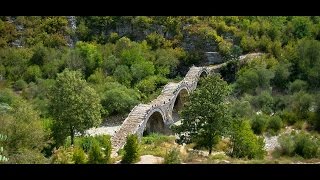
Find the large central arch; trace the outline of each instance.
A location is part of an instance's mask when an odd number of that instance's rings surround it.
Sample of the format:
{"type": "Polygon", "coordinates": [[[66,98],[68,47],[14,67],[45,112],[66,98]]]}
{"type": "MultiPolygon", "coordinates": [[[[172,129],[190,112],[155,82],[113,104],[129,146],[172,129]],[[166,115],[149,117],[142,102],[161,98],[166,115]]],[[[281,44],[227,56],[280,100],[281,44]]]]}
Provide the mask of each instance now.
{"type": "Polygon", "coordinates": [[[165,126],[162,114],[160,112],[156,111],[152,113],[152,114],[148,119],[145,128],[143,132],[143,136],[144,136],[148,135],[152,133],[156,133],[165,134],[165,126]]]}
{"type": "Polygon", "coordinates": [[[182,88],[184,89],[181,89],[175,100],[172,110],[172,118],[174,122],[178,121],[180,119],[179,112],[183,107],[187,99],[186,98],[188,97],[189,93],[186,88],[182,88]]]}

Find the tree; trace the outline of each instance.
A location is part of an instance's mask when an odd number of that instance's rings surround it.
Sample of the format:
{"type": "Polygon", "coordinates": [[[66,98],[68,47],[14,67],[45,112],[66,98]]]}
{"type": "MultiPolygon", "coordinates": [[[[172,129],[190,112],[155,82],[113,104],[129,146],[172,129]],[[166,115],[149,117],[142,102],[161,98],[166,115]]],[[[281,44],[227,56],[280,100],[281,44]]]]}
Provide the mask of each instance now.
{"type": "Polygon", "coordinates": [[[115,70],[113,74],[113,75],[117,80],[119,82],[124,85],[128,87],[130,87],[132,79],[132,76],[129,68],[127,67],[129,66],[123,65],[119,65],[115,70]]]}
{"type": "Polygon", "coordinates": [[[228,125],[229,114],[228,107],[225,100],[230,91],[230,89],[226,82],[222,80],[219,75],[215,75],[200,80],[201,87],[200,87],[193,92],[190,97],[190,101],[186,103],[181,113],[182,119],[182,124],[173,129],[178,133],[180,138],[180,142],[189,143],[193,142],[202,147],[209,149],[209,154],[211,154],[213,146],[217,143],[220,137],[226,132],[228,125]]]}
{"type": "Polygon", "coordinates": [[[126,145],[125,143],[124,149],[125,153],[122,159],[122,162],[125,163],[133,163],[137,161],[138,161],[139,157],[139,148],[138,136],[134,134],[130,134],[132,135],[127,136],[126,145]]]}
{"type": "Polygon", "coordinates": [[[113,88],[109,90],[105,91],[104,95],[103,95],[101,103],[104,108],[105,109],[111,114],[109,115],[119,114],[123,114],[129,111],[136,105],[139,103],[139,95],[135,90],[126,88],[126,87],[121,85],[119,86],[113,86],[113,88]]]}
{"type": "Polygon", "coordinates": [[[319,73],[320,69],[320,42],[316,40],[302,40],[299,44],[298,48],[297,49],[298,53],[298,57],[295,63],[296,63],[300,72],[300,76],[304,78],[304,80],[307,80],[311,88],[315,88],[316,89],[320,87],[320,77],[319,73]]]}
{"type": "Polygon", "coordinates": [[[131,71],[133,76],[133,80],[134,79],[136,83],[137,82],[146,77],[150,75],[154,75],[155,69],[153,63],[149,61],[140,61],[142,62],[138,62],[134,63],[131,67],[131,71]]]}
{"type": "Polygon", "coordinates": [[[257,88],[263,89],[267,89],[270,85],[270,81],[274,76],[274,72],[271,70],[264,67],[266,65],[258,65],[251,68],[244,68],[240,70],[237,74],[236,87],[239,91],[243,93],[245,92],[253,94],[257,88]]]}
{"type": "Polygon", "coordinates": [[[43,163],[47,160],[41,152],[48,144],[49,140],[48,136],[48,132],[44,129],[42,119],[40,119],[39,113],[33,109],[32,105],[10,90],[6,89],[0,91],[0,132],[4,134],[8,137],[5,143],[6,155],[8,153],[9,163],[43,163]]]}
{"type": "Polygon", "coordinates": [[[85,72],[86,77],[90,77],[88,76],[93,73],[96,68],[101,67],[102,63],[102,55],[98,50],[97,46],[91,43],[88,43],[80,41],[76,43],[76,49],[84,59],[84,63],[86,68],[85,71],[85,72]]]}
{"type": "Polygon", "coordinates": [[[315,102],[314,96],[310,94],[303,91],[298,91],[300,92],[294,93],[290,98],[290,102],[289,107],[293,112],[297,114],[300,119],[306,119],[308,116],[309,109],[312,107],[313,102],[315,102]]]}
{"type": "Polygon", "coordinates": [[[263,138],[260,138],[255,135],[254,134],[250,127],[250,125],[248,121],[244,120],[245,121],[239,120],[235,120],[237,121],[233,121],[232,126],[231,137],[232,147],[231,156],[241,158],[246,157],[250,159],[255,158],[261,159],[265,155],[263,138]]]}
{"type": "Polygon", "coordinates": [[[103,159],[103,154],[101,150],[101,148],[98,142],[97,141],[93,141],[93,143],[89,152],[88,161],[89,164],[101,164],[105,162],[104,157],[103,159]]]}
{"type": "Polygon", "coordinates": [[[272,81],[277,87],[283,90],[285,90],[289,81],[290,72],[289,69],[291,65],[292,64],[279,63],[275,68],[275,75],[272,81]]]}
{"type": "Polygon", "coordinates": [[[67,69],[61,73],[57,75],[56,83],[51,90],[50,103],[50,112],[54,120],[54,125],[53,131],[54,137],[58,145],[64,141],[68,134],[71,136],[71,144],[75,143],[74,142],[74,136],[76,132],[83,133],[87,129],[94,126],[98,126],[101,122],[101,106],[99,97],[95,91],[95,90],[88,86],[87,82],[83,80],[79,71],[70,71],[67,69]]]}

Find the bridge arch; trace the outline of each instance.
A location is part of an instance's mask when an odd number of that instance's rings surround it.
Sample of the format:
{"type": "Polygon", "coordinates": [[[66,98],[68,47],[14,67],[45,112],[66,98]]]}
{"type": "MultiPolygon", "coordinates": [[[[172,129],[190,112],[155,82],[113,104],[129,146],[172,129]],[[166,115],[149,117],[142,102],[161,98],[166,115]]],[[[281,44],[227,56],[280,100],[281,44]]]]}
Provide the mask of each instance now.
{"type": "Polygon", "coordinates": [[[143,130],[143,134],[141,135],[145,136],[151,133],[155,133],[166,134],[165,121],[165,117],[163,112],[159,109],[154,109],[156,110],[151,111],[148,115],[146,119],[147,119],[143,130]]]}
{"type": "Polygon", "coordinates": [[[180,89],[175,97],[175,99],[173,99],[171,106],[172,119],[174,123],[180,119],[178,111],[179,112],[181,110],[184,105],[186,101],[186,99],[189,95],[189,90],[185,87],[184,87],[180,89]]]}
{"type": "Polygon", "coordinates": [[[199,78],[200,78],[208,76],[208,72],[205,70],[203,70],[200,75],[199,78]]]}

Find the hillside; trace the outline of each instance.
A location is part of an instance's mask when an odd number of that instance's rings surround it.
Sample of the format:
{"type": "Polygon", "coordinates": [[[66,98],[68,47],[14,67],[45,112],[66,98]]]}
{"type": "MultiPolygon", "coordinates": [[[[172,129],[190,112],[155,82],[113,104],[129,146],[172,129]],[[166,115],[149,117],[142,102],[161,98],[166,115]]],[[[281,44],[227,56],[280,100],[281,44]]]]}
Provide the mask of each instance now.
{"type": "MultiPolygon", "coordinates": [[[[133,108],[140,104],[148,104],[159,96],[167,83],[178,83],[184,78],[191,67],[212,66],[225,63],[214,75],[199,79],[199,86],[184,99],[175,115],[180,119],[180,126],[170,125],[171,133],[176,135],[175,142],[166,143],[168,152],[174,146],[185,146],[207,152],[224,152],[224,158],[236,163],[260,159],[262,163],[291,162],[319,162],[320,152],[319,144],[320,114],[319,94],[320,82],[320,16],[264,16],[119,16],[0,16],[0,148],[0,163],[113,163],[125,154],[119,151],[120,157],[112,158],[108,157],[111,152],[111,136],[118,130],[133,108]],[[101,127],[105,136],[87,137],[87,129],[101,127]],[[263,150],[265,146],[264,140],[277,141],[278,147],[267,152],[263,150]],[[253,57],[243,58],[248,54],[253,54],[253,57]],[[296,129],[291,132],[286,133],[289,129],[296,129]]],[[[140,145],[145,146],[144,138],[150,137],[149,145],[155,142],[159,132],[155,131],[141,139],[140,145]]],[[[183,163],[192,162],[192,158],[180,151],[180,155],[184,157],[183,163]]],[[[215,163],[214,157],[208,155],[203,163],[215,163]]],[[[160,155],[148,150],[149,155],[160,155]]],[[[172,151],[173,156],[178,156],[178,151],[172,151]]],[[[161,157],[165,158],[166,154],[160,153],[161,157]]]]}

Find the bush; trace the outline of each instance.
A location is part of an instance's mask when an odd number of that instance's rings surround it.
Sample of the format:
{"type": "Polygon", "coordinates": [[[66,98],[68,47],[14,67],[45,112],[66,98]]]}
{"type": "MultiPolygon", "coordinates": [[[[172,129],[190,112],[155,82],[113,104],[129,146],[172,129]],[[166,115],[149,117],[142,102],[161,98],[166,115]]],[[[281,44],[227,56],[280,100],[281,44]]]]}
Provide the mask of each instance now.
{"type": "Polygon", "coordinates": [[[311,135],[305,134],[302,133],[302,134],[297,135],[295,138],[296,145],[295,148],[295,153],[305,158],[315,158],[317,157],[318,147],[317,140],[319,143],[318,139],[314,139],[311,135]]]}
{"type": "Polygon", "coordinates": [[[138,161],[139,159],[139,149],[138,136],[136,135],[129,135],[128,137],[127,135],[127,140],[125,145],[124,147],[124,151],[125,151],[124,155],[122,159],[122,163],[134,163],[138,161]]]}
{"type": "Polygon", "coordinates": [[[105,159],[106,163],[109,163],[111,159],[111,153],[112,147],[110,137],[109,135],[104,135],[100,136],[97,136],[96,138],[98,141],[100,145],[104,150],[103,150],[105,155],[105,159]]]}
{"type": "Polygon", "coordinates": [[[307,159],[311,158],[315,158],[319,157],[319,143],[320,143],[319,139],[310,135],[311,134],[302,133],[296,134],[292,133],[289,135],[283,135],[279,137],[280,148],[277,150],[283,155],[292,156],[297,155],[302,156],[302,157],[307,159]]]}
{"type": "Polygon", "coordinates": [[[251,159],[254,158],[261,159],[263,158],[265,154],[263,138],[260,138],[255,135],[251,129],[248,121],[237,121],[233,123],[233,129],[231,141],[232,143],[232,150],[229,154],[233,157],[242,158],[247,158],[251,159]]]}
{"type": "Polygon", "coordinates": [[[95,141],[97,141],[94,137],[90,136],[86,136],[88,137],[82,137],[78,139],[74,140],[77,142],[75,144],[82,148],[84,151],[84,152],[88,153],[92,146],[95,141]]]}
{"type": "Polygon", "coordinates": [[[272,95],[267,91],[262,91],[259,95],[255,96],[253,96],[251,103],[257,110],[261,110],[262,112],[267,114],[271,114],[273,111],[272,109],[274,105],[274,101],[272,95]]]}
{"type": "Polygon", "coordinates": [[[261,133],[265,132],[266,128],[267,128],[268,122],[269,117],[266,115],[257,115],[252,119],[251,124],[251,128],[255,134],[263,134],[261,133]]]}
{"type": "Polygon", "coordinates": [[[53,152],[51,163],[56,164],[71,164],[75,163],[73,161],[73,147],[67,147],[69,148],[64,147],[60,147],[58,150],[54,150],[54,154],[53,152]]]}
{"type": "Polygon", "coordinates": [[[293,156],[294,154],[295,148],[295,144],[293,136],[287,135],[282,135],[280,136],[278,142],[279,140],[280,148],[278,150],[282,155],[293,156]]]}
{"type": "Polygon", "coordinates": [[[284,111],[280,114],[280,117],[286,124],[291,125],[295,124],[299,119],[297,115],[294,112],[286,110],[284,111]]]}
{"type": "Polygon", "coordinates": [[[20,79],[21,80],[16,81],[14,85],[14,89],[17,91],[20,91],[26,88],[27,86],[27,84],[24,80],[20,79]]]}
{"type": "Polygon", "coordinates": [[[88,163],[91,164],[100,164],[105,163],[105,161],[103,157],[103,153],[101,152],[101,148],[98,142],[96,141],[94,141],[90,149],[88,159],[88,163]]]}
{"type": "Polygon", "coordinates": [[[179,150],[176,148],[171,149],[169,152],[168,152],[164,158],[164,164],[181,164],[181,160],[179,150]]]}
{"type": "Polygon", "coordinates": [[[29,66],[26,70],[24,75],[24,79],[28,82],[32,82],[31,81],[35,82],[37,78],[41,78],[42,74],[42,72],[39,66],[37,65],[31,65],[33,66],[29,66]]]}
{"type": "Polygon", "coordinates": [[[73,160],[75,164],[85,164],[86,162],[86,155],[82,148],[77,147],[74,149],[73,156],[72,160],[73,160]]]}
{"type": "Polygon", "coordinates": [[[274,116],[272,117],[271,117],[268,123],[268,131],[272,133],[278,133],[280,129],[281,129],[283,125],[282,120],[279,116],[274,116]]]}
{"type": "Polygon", "coordinates": [[[289,84],[289,90],[291,93],[298,92],[302,90],[307,90],[308,86],[308,83],[305,81],[298,79],[296,79],[296,80],[289,84]]]}

